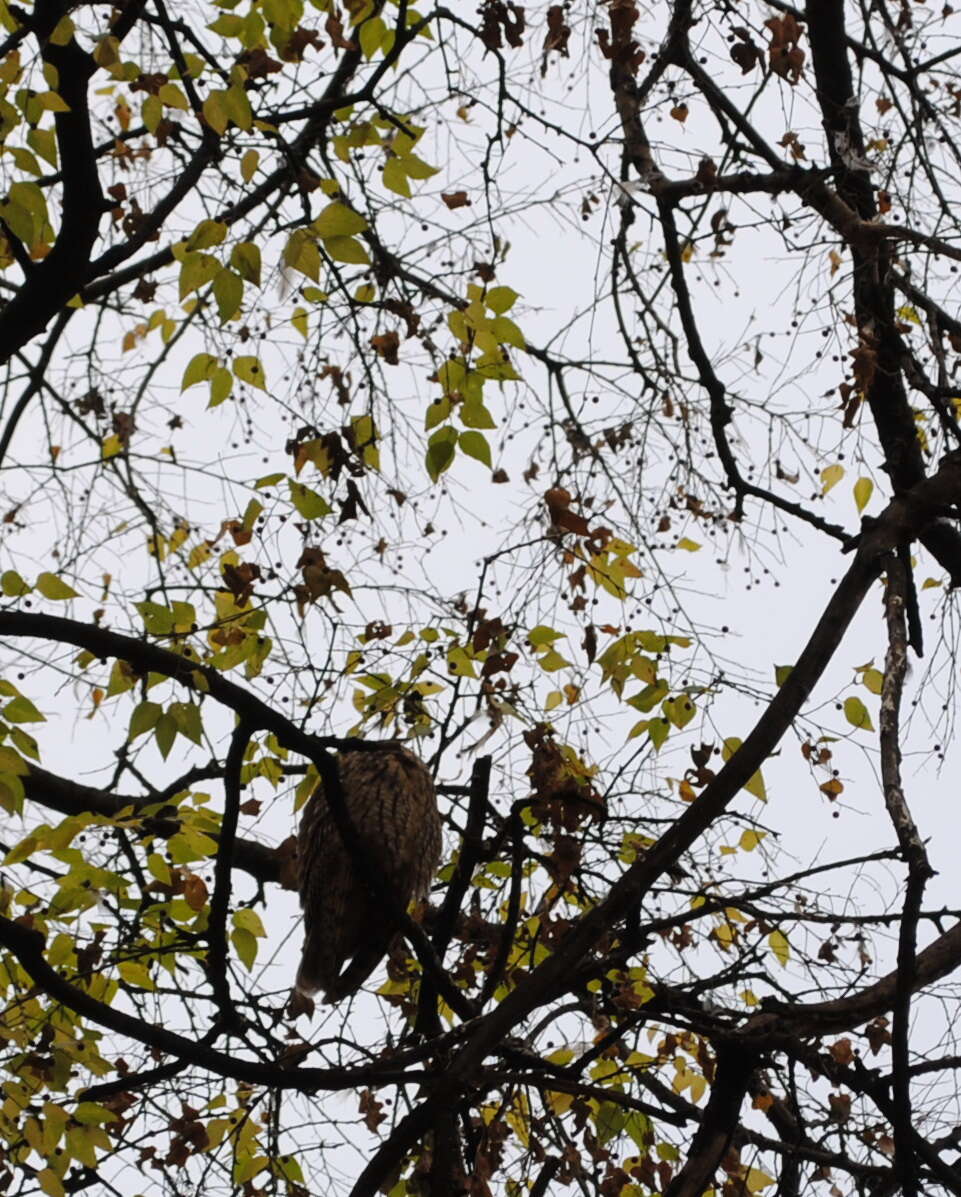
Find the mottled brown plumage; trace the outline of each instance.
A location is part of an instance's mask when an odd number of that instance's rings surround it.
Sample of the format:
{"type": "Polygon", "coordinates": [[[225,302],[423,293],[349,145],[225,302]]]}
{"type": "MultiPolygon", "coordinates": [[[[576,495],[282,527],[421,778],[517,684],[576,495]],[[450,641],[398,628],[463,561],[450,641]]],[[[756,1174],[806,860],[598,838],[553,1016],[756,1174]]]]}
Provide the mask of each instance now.
{"type": "Polygon", "coordinates": [[[338,758],[346,809],[366,855],[364,869],[359,871],[341,838],[322,787],[308,801],[301,820],[298,839],[299,885],[305,925],[305,941],[295,987],[306,996],[323,989],[328,1001],[335,1002],[357,990],[387,952],[398,927],[363,876],[381,877],[401,907],[426,895],[440,859],[441,827],[432,780],[421,760],[398,744],[378,751],[348,752],[338,758]]]}

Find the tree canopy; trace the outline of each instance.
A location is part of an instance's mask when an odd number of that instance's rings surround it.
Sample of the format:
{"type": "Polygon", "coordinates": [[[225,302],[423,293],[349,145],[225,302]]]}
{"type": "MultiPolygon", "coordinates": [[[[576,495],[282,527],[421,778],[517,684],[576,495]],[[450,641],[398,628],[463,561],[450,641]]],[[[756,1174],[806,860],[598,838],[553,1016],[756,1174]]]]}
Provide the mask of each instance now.
{"type": "Polygon", "coordinates": [[[961,1193],[960,905],[952,896],[956,820],[941,780],[955,726],[961,504],[959,19],[948,4],[673,0],[413,6],[405,0],[131,0],[115,5],[0,2],[0,638],[0,853],[0,1189],[13,1193],[547,1196],[961,1193]],[[318,785],[343,819],[337,752],[375,751],[383,739],[411,746],[436,776],[445,848],[429,902],[403,912],[404,938],[358,996],[327,1007],[290,995],[301,937],[294,893],[296,814],[318,785]]]}

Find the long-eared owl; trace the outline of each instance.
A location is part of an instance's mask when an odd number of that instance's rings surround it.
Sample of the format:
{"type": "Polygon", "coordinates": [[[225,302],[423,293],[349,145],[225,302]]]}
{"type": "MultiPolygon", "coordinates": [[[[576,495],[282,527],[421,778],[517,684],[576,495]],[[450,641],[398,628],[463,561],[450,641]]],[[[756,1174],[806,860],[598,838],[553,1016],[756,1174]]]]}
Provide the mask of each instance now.
{"type": "MultiPolygon", "coordinates": [[[[301,819],[298,838],[299,891],[304,914],[305,940],[295,988],[306,996],[323,989],[328,1002],[335,1002],[358,990],[388,950],[398,929],[357,868],[342,840],[322,787],[318,787],[307,803],[301,819]]],[[[346,809],[373,874],[382,877],[403,909],[411,900],[425,897],[440,860],[441,826],[432,779],[421,760],[399,744],[390,744],[379,750],[347,752],[337,757],[346,809]]]]}

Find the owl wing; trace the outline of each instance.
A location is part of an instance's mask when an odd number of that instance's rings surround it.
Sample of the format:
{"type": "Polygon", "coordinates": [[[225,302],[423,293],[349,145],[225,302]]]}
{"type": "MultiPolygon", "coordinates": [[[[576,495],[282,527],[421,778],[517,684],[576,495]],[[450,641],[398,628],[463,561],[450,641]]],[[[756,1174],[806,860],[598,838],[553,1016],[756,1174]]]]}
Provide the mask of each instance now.
{"type": "MultiPolygon", "coordinates": [[[[386,918],[382,902],[377,900],[344,846],[322,790],[311,796],[302,818],[299,835],[300,891],[305,914],[305,946],[296,987],[306,994],[323,988],[332,1002],[358,989],[386,952],[396,930],[396,919],[386,918]],[[353,958],[346,972],[340,977],[342,965],[353,958]]],[[[440,857],[441,827],[432,780],[421,760],[399,746],[388,751],[348,753],[338,759],[346,808],[367,858],[366,866],[382,875],[403,909],[412,899],[426,896],[440,857]]]]}

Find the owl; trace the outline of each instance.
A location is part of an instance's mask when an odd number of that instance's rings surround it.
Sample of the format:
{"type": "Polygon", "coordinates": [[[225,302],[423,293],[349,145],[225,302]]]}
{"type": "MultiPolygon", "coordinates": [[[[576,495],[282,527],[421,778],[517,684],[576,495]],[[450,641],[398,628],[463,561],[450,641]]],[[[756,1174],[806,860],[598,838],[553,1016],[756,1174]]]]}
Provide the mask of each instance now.
{"type": "MultiPolygon", "coordinates": [[[[307,997],[321,989],[331,1004],[356,991],[390,948],[398,928],[356,867],[340,836],[321,786],[307,802],[299,827],[298,844],[299,889],[306,934],[295,988],[307,997]]],[[[412,899],[425,898],[440,860],[441,826],[432,779],[424,765],[414,754],[396,743],[378,751],[350,752],[337,757],[346,809],[374,874],[383,878],[403,910],[412,899]]]]}

